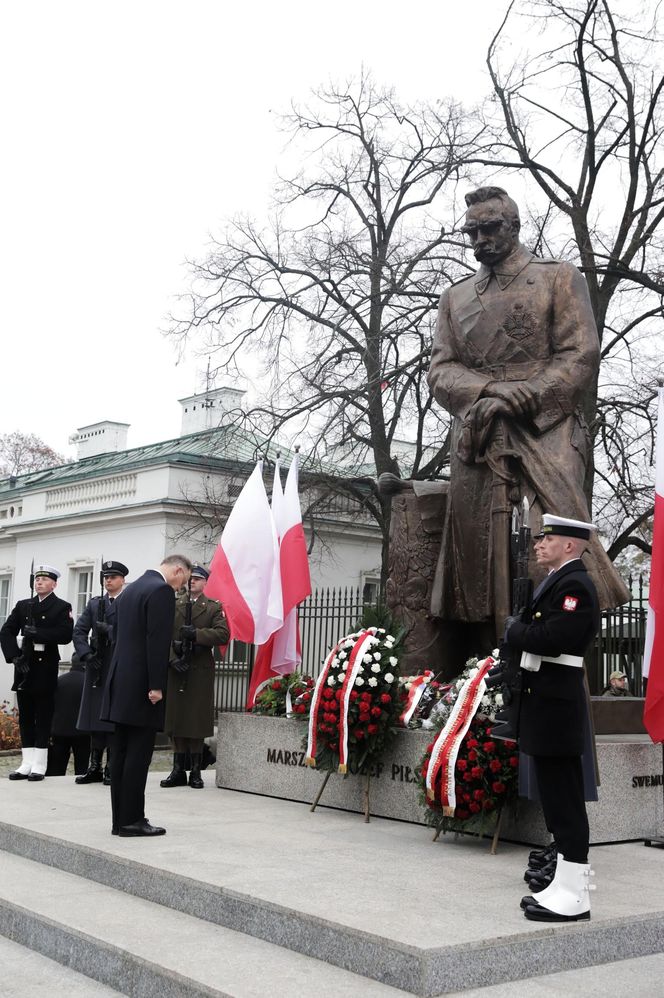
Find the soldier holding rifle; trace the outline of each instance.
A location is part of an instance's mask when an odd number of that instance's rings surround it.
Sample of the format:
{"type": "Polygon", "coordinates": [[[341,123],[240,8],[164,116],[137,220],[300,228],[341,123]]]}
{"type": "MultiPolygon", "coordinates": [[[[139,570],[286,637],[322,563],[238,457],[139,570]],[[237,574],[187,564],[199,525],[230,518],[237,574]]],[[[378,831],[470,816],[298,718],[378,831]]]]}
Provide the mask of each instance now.
{"type": "Polygon", "coordinates": [[[19,600],[0,630],[0,643],[7,662],[14,664],[14,683],[11,689],[16,690],[22,748],[22,761],[17,770],[9,774],[9,780],[43,781],[47,767],[48,749],[60,657],[58,646],[71,642],[73,625],[71,605],[54,594],[60,572],[52,566],[39,564],[30,575],[31,598],[19,600]],[[20,632],[24,636],[20,649],[17,639],[20,632]]]}
{"type": "Polygon", "coordinates": [[[188,591],[178,596],[176,602],[173,635],[173,651],[170,663],[167,692],[165,730],[174,742],[173,769],[167,778],[161,781],[161,786],[165,788],[189,785],[193,788],[202,789],[201,763],[205,737],[213,734],[214,686],[215,668],[212,648],[228,643],[229,631],[220,603],[205,596],[203,591],[210,575],[206,568],[194,564],[188,591]],[[187,781],[187,757],[189,757],[190,773],[187,781]]]}
{"type": "Polygon", "coordinates": [[[122,562],[102,559],[100,578],[101,593],[90,600],[75,625],[73,635],[74,648],[85,667],[85,682],[77,726],[80,731],[89,732],[91,736],[90,759],[87,772],[75,778],[75,782],[80,785],[102,782],[110,786],[110,737],[115,727],[112,723],[100,719],[102,695],[112,657],[115,641],[116,599],[120,596],[129,570],[122,562]],[[106,750],[106,767],[102,768],[104,750],[106,750]]]}

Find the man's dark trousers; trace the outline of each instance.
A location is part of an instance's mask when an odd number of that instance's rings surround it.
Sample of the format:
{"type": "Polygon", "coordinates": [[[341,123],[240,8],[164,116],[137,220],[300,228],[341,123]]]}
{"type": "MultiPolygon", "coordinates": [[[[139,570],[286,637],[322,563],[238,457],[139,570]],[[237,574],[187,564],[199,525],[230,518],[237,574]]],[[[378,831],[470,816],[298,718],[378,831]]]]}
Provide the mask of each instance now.
{"type": "Polygon", "coordinates": [[[146,780],[153,752],[156,733],[155,729],[117,723],[114,732],[111,736],[111,757],[110,761],[111,779],[112,824],[114,829],[135,823],[144,819],[146,780]]]}

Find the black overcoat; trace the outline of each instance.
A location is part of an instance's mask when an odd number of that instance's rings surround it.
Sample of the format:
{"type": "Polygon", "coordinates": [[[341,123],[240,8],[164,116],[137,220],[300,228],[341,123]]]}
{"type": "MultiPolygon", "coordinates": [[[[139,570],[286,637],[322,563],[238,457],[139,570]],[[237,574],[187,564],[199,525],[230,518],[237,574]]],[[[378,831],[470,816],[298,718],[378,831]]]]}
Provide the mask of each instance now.
{"type": "MultiPolygon", "coordinates": [[[[220,603],[201,594],[192,604],[192,625],[196,627],[196,642],[189,669],[183,684],[184,675],[171,668],[169,672],[165,730],[171,737],[194,738],[204,738],[212,734],[214,729],[214,680],[215,668],[212,647],[226,644],[229,639],[229,630],[220,603]],[[184,684],[184,692],[179,691],[184,684]]],[[[180,627],[184,624],[188,596],[184,595],[177,598],[173,631],[173,640],[180,640],[180,627]]],[[[170,657],[175,658],[173,650],[170,657]]]]}
{"type": "Polygon", "coordinates": [[[37,695],[54,691],[57,684],[60,657],[58,645],[68,644],[72,639],[73,621],[71,605],[51,593],[40,602],[38,596],[18,601],[0,630],[0,646],[7,662],[12,662],[21,652],[16,638],[30,619],[30,609],[32,603],[32,623],[38,629],[34,638],[24,638],[22,650],[30,659],[30,670],[27,677],[14,671],[13,691],[22,683],[24,691],[37,695]],[[35,650],[34,645],[44,644],[44,651],[35,650]]]}
{"type": "Polygon", "coordinates": [[[175,602],[175,593],[157,570],[148,570],[124,590],[116,606],[116,634],[115,647],[102,700],[101,719],[117,723],[159,730],[163,729],[165,700],[153,705],[147,698],[150,689],[162,690],[165,698],[175,602]]]}
{"type": "Polygon", "coordinates": [[[533,756],[582,756],[584,747],[585,706],[584,669],[545,660],[547,655],[554,657],[563,654],[583,657],[599,628],[599,607],[595,587],[581,560],[577,558],[550,574],[536,592],[532,602],[532,618],[530,624],[518,620],[508,629],[507,642],[511,647],[543,656],[539,672],[522,671],[523,689],[519,722],[519,742],[521,750],[533,756]]]}
{"type": "MultiPolygon", "coordinates": [[[[112,732],[115,726],[110,722],[101,720],[100,716],[103,694],[114,650],[116,618],[116,601],[120,598],[121,593],[111,602],[108,594],[104,592],[104,622],[108,624],[110,629],[99,658],[101,665],[100,679],[97,686],[93,687],[95,676],[94,670],[85,667],[85,680],[77,726],[81,732],[112,732]]],[[[100,596],[95,596],[88,603],[74,626],[73,635],[73,642],[75,650],[81,660],[86,654],[97,653],[98,643],[96,629],[100,596]]]]}

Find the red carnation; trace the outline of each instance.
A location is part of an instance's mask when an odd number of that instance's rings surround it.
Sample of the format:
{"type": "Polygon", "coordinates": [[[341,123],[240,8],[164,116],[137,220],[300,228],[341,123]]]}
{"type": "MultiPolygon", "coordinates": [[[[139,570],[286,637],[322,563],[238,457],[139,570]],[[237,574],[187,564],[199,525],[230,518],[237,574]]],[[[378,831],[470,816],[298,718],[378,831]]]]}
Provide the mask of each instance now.
{"type": "Polygon", "coordinates": [[[354,690],[352,690],[350,694],[350,701],[353,702],[357,700],[358,698],[358,693],[354,690]]]}
{"type": "Polygon", "coordinates": [[[463,776],[464,781],[467,782],[472,782],[473,778],[471,773],[469,772],[465,772],[463,776]]]}
{"type": "Polygon", "coordinates": [[[302,696],[302,700],[308,702],[311,698],[311,693],[309,692],[305,692],[302,696]]]}
{"type": "Polygon", "coordinates": [[[471,798],[469,793],[464,791],[461,795],[461,799],[465,802],[470,802],[471,798]]]}
{"type": "Polygon", "coordinates": [[[492,753],[495,749],[495,743],[492,741],[488,741],[483,744],[482,748],[483,748],[484,752],[488,753],[492,753]]]}
{"type": "Polygon", "coordinates": [[[353,733],[354,733],[355,738],[359,740],[363,739],[365,735],[364,730],[360,728],[356,728],[353,733]]]}
{"type": "Polygon", "coordinates": [[[382,710],[379,706],[375,706],[371,708],[371,715],[374,717],[380,717],[382,714],[382,710]]]}
{"type": "Polygon", "coordinates": [[[469,761],[476,761],[477,759],[477,754],[475,750],[471,750],[467,753],[467,757],[469,761]]]}
{"type": "Polygon", "coordinates": [[[388,693],[383,693],[380,697],[380,702],[384,704],[387,704],[391,702],[391,697],[388,693]]]}
{"type": "Polygon", "coordinates": [[[295,686],[292,691],[292,695],[295,697],[299,697],[304,691],[302,687],[300,686],[295,686]]]}
{"type": "Polygon", "coordinates": [[[271,689],[275,691],[279,691],[282,689],[282,685],[281,681],[277,680],[271,683],[270,688],[271,689]]]}
{"type": "Polygon", "coordinates": [[[469,739],[466,743],[468,749],[474,749],[478,747],[479,743],[476,739],[472,738],[474,739],[469,739]]]}
{"type": "Polygon", "coordinates": [[[492,785],[492,790],[497,794],[504,793],[506,789],[505,784],[500,781],[495,781],[492,785]]]}
{"type": "Polygon", "coordinates": [[[340,702],[343,699],[344,695],[343,691],[341,689],[337,691],[336,690],[335,696],[336,700],[340,702]]]}
{"type": "Polygon", "coordinates": [[[496,759],[492,759],[489,763],[489,767],[492,773],[496,773],[500,771],[502,767],[500,760],[496,759]]]}
{"type": "Polygon", "coordinates": [[[505,740],[504,745],[506,749],[511,751],[517,748],[517,743],[511,740],[505,740]]]}
{"type": "Polygon", "coordinates": [[[379,729],[378,725],[374,723],[372,723],[367,726],[367,730],[368,734],[372,735],[377,733],[379,729]]]}
{"type": "Polygon", "coordinates": [[[481,806],[477,803],[473,802],[469,804],[469,810],[473,813],[477,813],[481,810],[481,806]]]}
{"type": "Polygon", "coordinates": [[[467,768],[467,761],[463,759],[458,759],[455,767],[461,771],[465,771],[467,768]]]}
{"type": "Polygon", "coordinates": [[[334,697],[334,693],[329,687],[325,689],[324,690],[322,695],[324,699],[331,699],[334,697]]]}
{"type": "Polygon", "coordinates": [[[293,708],[293,712],[296,713],[303,713],[307,710],[304,704],[296,704],[293,708]]]}
{"type": "Polygon", "coordinates": [[[361,700],[366,702],[370,702],[372,698],[371,694],[367,692],[365,692],[359,695],[361,700]]]}
{"type": "Polygon", "coordinates": [[[481,779],[482,775],[482,768],[478,766],[474,766],[476,767],[472,767],[471,772],[473,779],[481,779]]]}
{"type": "Polygon", "coordinates": [[[519,761],[518,756],[513,756],[509,758],[509,765],[514,768],[518,768],[519,761]]]}
{"type": "Polygon", "coordinates": [[[476,789],[473,794],[474,799],[477,801],[481,801],[485,796],[485,791],[482,789],[476,789]]]}

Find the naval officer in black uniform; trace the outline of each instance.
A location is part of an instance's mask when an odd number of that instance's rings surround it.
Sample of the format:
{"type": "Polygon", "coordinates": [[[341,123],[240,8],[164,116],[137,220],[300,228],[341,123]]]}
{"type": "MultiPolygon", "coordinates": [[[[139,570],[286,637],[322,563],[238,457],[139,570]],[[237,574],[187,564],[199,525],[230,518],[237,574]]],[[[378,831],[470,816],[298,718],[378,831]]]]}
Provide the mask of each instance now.
{"type": "Polygon", "coordinates": [[[119,561],[108,560],[103,562],[101,572],[105,594],[92,597],[74,626],[73,641],[76,652],[85,667],[85,681],[77,725],[79,731],[90,733],[90,758],[86,773],[76,777],[75,782],[80,785],[102,782],[110,786],[110,740],[114,725],[100,718],[102,697],[112,658],[115,642],[116,602],[123,590],[125,579],[129,572],[128,567],[119,561]],[[103,621],[99,620],[99,600],[103,598],[103,621]],[[106,768],[102,770],[103,749],[106,749],[106,768]]]}
{"type": "Polygon", "coordinates": [[[152,826],[144,815],[145,789],[156,733],[164,724],[164,695],[167,684],[176,592],[187,584],[192,568],[190,560],[180,555],[170,555],[164,559],[158,570],[148,570],[125,589],[117,605],[115,648],[102,701],[101,718],[115,724],[111,747],[111,778],[112,832],[121,836],[147,836],[164,834],[166,829],[152,826]]]}
{"type": "Polygon", "coordinates": [[[541,532],[535,539],[536,561],[550,573],[534,592],[528,620],[508,618],[505,637],[509,646],[522,651],[522,693],[519,723],[520,750],[532,756],[547,828],[552,832],[558,851],[556,870],[553,882],[533,898],[525,898],[521,904],[528,919],[546,921],[568,921],[590,918],[588,849],[589,837],[581,759],[584,747],[585,701],[583,657],[599,628],[599,609],[596,589],[581,559],[594,525],[545,513],[541,532]]]}
{"type": "Polygon", "coordinates": [[[37,566],[34,572],[35,597],[19,600],[0,630],[0,645],[6,661],[15,665],[12,690],[16,691],[22,749],[22,761],[17,770],[8,775],[11,780],[43,780],[47,769],[49,741],[60,657],[57,645],[67,644],[72,640],[73,621],[71,605],[53,594],[61,573],[54,567],[42,564],[37,566]],[[23,635],[22,648],[18,646],[17,637],[21,631],[23,635]]]}

